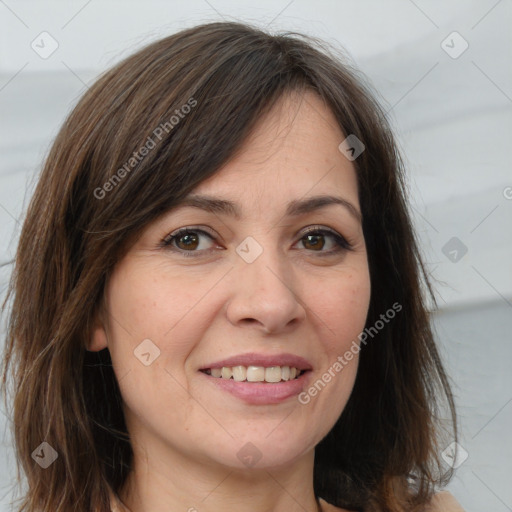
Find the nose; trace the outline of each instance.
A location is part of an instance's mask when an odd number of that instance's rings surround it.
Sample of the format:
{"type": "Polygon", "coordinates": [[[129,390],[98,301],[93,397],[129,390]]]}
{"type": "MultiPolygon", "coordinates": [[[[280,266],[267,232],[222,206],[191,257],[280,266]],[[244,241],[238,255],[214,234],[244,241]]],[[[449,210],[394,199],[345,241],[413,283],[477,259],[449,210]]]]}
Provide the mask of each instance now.
{"type": "Polygon", "coordinates": [[[230,322],[237,327],[244,326],[253,326],[266,334],[282,332],[295,328],[306,318],[306,312],[304,304],[298,293],[300,284],[294,276],[293,269],[284,257],[269,249],[265,249],[255,261],[249,263],[240,258],[236,263],[236,268],[232,273],[232,293],[227,308],[227,316],[230,322]]]}

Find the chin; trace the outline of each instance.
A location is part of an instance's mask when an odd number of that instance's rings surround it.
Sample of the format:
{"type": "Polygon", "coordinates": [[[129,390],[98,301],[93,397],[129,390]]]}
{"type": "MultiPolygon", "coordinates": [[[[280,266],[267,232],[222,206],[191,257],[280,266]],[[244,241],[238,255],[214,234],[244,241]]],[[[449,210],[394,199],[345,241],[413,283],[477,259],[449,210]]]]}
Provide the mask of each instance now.
{"type": "MultiPolygon", "coordinates": [[[[322,436],[318,434],[317,439],[311,439],[311,433],[308,433],[308,437],[290,437],[290,432],[286,435],[281,432],[274,435],[270,430],[262,431],[258,434],[247,434],[236,439],[231,439],[222,447],[222,456],[219,452],[221,448],[218,444],[218,450],[212,457],[217,462],[232,469],[245,470],[267,470],[290,466],[299,462],[309,453],[313,453],[316,443],[320,441],[322,436]]],[[[288,424],[288,429],[293,428],[293,424],[288,424]]]]}

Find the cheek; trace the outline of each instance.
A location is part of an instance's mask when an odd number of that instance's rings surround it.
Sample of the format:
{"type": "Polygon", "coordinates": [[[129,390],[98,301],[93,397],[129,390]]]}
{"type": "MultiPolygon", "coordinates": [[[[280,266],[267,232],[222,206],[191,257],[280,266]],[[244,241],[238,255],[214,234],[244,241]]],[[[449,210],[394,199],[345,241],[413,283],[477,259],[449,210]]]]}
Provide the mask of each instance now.
{"type": "MultiPolygon", "coordinates": [[[[163,342],[177,329],[182,330],[184,326],[192,324],[197,325],[195,316],[194,322],[190,322],[190,318],[205,293],[211,285],[208,278],[196,279],[192,277],[184,278],[183,274],[172,273],[161,265],[150,266],[131,264],[120,268],[112,277],[109,287],[108,300],[109,310],[115,323],[119,324],[135,339],[143,339],[151,336],[163,342]]],[[[174,339],[174,343],[181,341],[174,339]]]]}
{"type": "Polygon", "coordinates": [[[360,272],[347,273],[331,280],[327,286],[324,280],[323,293],[317,293],[308,304],[315,304],[314,315],[317,319],[316,323],[323,354],[321,365],[317,370],[314,377],[298,398],[303,407],[303,414],[310,416],[314,413],[323,417],[323,427],[318,433],[317,443],[331,429],[341,414],[351,394],[357,373],[359,353],[359,334],[363,331],[368,311],[370,298],[370,283],[369,274],[364,269],[360,272]]]}
{"type": "MultiPolygon", "coordinates": [[[[194,287],[190,288],[183,278],[167,273],[158,266],[151,268],[147,265],[138,266],[125,264],[117,269],[110,281],[107,296],[110,320],[109,337],[109,349],[123,400],[131,414],[149,429],[154,418],[165,417],[167,422],[172,422],[176,410],[187,411],[189,397],[187,380],[184,371],[184,363],[200,337],[201,330],[207,327],[201,316],[195,314],[198,303],[209,285],[208,280],[201,282],[196,280],[194,287]],[[162,412],[162,404],[173,404],[172,409],[162,412]]],[[[180,421],[186,421],[183,414],[180,421]]]]}
{"type": "Polygon", "coordinates": [[[370,299],[370,280],[366,271],[348,273],[339,279],[333,279],[324,284],[322,292],[317,293],[311,302],[311,308],[323,324],[326,334],[324,339],[326,346],[326,352],[331,354],[343,352],[357,337],[364,328],[368,311],[370,299]]]}
{"type": "Polygon", "coordinates": [[[183,368],[183,364],[200,337],[201,330],[208,328],[204,315],[197,315],[198,304],[209,284],[208,280],[196,280],[192,288],[184,279],[174,275],[167,275],[161,269],[144,266],[134,269],[134,266],[126,265],[117,270],[110,280],[107,297],[110,318],[109,347],[119,377],[130,371],[132,379],[142,378],[149,369],[153,370],[169,368],[181,384],[186,380],[175,368],[183,368]],[[151,356],[144,356],[151,361],[151,365],[146,367],[140,357],[149,352],[151,356]]]}

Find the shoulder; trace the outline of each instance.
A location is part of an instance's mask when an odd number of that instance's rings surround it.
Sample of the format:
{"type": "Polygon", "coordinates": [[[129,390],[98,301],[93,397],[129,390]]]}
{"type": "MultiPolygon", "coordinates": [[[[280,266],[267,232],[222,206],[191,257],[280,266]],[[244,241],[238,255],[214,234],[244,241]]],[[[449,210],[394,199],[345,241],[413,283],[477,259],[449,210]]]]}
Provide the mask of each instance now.
{"type": "Polygon", "coordinates": [[[330,504],[320,497],[319,500],[321,507],[321,512],[350,512],[350,511],[336,507],[330,504]]]}
{"type": "MultiPolygon", "coordinates": [[[[465,512],[462,507],[448,491],[444,491],[436,494],[432,499],[425,510],[425,512],[465,512]]],[[[350,512],[329,504],[324,500],[320,498],[320,502],[322,507],[322,512],[350,512]]]]}
{"type": "Polygon", "coordinates": [[[110,496],[110,506],[111,512],[127,512],[127,510],[122,504],[116,495],[115,495],[111,490],[109,494],[110,496]]]}
{"type": "Polygon", "coordinates": [[[436,494],[432,499],[425,511],[426,512],[464,512],[464,510],[454,497],[447,491],[443,491],[436,494]]]}
{"type": "MultiPolygon", "coordinates": [[[[435,495],[425,510],[425,512],[464,512],[463,508],[449,492],[443,491],[435,495]]],[[[319,499],[322,508],[322,512],[351,512],[331,505],[321,498],[319,499]]],[[[111,506],[112,512],[124,512],[124,508],[115,497],[111,493],[111,506]]]]}

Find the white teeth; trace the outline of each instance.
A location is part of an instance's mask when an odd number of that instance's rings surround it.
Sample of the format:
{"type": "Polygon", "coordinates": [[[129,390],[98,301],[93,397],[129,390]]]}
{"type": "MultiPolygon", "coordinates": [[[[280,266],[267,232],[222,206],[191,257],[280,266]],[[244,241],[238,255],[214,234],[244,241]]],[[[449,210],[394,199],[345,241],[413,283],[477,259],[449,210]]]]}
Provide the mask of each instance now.
{"type": "Polygon", "coordinates": [[[240,365],[232,367],[213,368],[206,371],[214,378],[232,379],[239,382],[247,381],[248,382],[256,382],[279,383],[277,382],[292,380],[301,375],[301,371],[294,367],[284,366],[274,366],[270,367],[256,366],[243,366],[240,365]]]}
{"type": "Polygon", "coordinates": [[[273,383],[282,381],[281,380],[282,371],[281,373],[281,367],[277,366],[273,366],[275,367],[270,367],[265,369],[265,381],[273,383]]]}
{"type": "Polygon", "coordinates": [[[265,379],[265,368],[263,367],[253,366],[249,366],[247,369],[247,381],[250,382],[263,382],[265,379]]]}
{"type": "Polygon", "coordinates": [[[230,379],[232,376],[232,368],[230,367],[222,367],[221,373],[221,377],[224,379],[230,379]]]}
{"type": "Polygon", "coordinates": [[[247,369],[243,366],[236,366],[232,368],[233,372],[233,379],[236,381],[245,381],[247,376],[247,369]]]}

